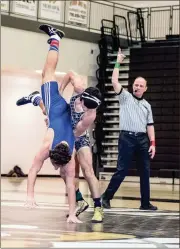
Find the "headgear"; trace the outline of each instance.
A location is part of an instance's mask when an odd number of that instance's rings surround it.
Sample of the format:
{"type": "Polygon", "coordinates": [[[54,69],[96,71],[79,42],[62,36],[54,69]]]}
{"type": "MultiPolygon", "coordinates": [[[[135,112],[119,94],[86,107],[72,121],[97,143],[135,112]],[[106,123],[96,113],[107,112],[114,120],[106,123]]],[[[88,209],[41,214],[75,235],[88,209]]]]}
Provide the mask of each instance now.
{"type": "Polygon", "coordinates": [[[94,96],[86,92],[86,89],[82,94],[80,100],[84,100],[84,105],[89,109],[94,109],[98,107],[101,103],[101,100],[94,96]]]}

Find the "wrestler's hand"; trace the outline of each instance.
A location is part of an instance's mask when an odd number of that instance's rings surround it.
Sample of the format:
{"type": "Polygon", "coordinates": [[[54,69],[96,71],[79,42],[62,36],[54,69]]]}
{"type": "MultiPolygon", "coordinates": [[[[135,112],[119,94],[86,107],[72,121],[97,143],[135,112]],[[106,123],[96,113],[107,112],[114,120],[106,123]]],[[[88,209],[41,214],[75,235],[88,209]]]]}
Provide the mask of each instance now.
{"type": "Polygon", "coordinates": [[[118,63],[122,63],[124,59],[126,56],[122,53],[120,47],[117,55],[117,61],[118,63]]]}
{"type": "Polygon", "coordinates": [[[84,223],[78,219],[75,215],[70,215],[67,219],[67,223],[84,223]]]}
{"type": "Polygon", "coordinates": [[[47,116],[44,120],[44,121],[46,125],[47,128],[49,124],[47,116]]]}
{"type": "Polygon", "coordinates": [[[42,111],[45,116],[47,115],[45,107],[42,111]]]}
{"type": "Polygon", "coordinates": [[[35,200],[33,199],[27,199],[24,205],[26,208],[31,208],[29,209],[36,208],[38,206],[35,200]]]}

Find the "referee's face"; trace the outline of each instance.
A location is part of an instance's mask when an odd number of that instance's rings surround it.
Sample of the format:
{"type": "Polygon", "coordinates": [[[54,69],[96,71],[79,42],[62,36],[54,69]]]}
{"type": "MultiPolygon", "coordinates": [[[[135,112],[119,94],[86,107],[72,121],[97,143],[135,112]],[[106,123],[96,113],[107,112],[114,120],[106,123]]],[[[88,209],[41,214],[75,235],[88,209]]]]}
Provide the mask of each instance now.
{"type": "Polygon", "coordinates": [[[141,77],[137,77],[139,78],[136,78],[133,84],[133,94],[137,96],[138,97],[142,97],[142,96],[147,89],[147,84],[145,79],[141,77]]]}

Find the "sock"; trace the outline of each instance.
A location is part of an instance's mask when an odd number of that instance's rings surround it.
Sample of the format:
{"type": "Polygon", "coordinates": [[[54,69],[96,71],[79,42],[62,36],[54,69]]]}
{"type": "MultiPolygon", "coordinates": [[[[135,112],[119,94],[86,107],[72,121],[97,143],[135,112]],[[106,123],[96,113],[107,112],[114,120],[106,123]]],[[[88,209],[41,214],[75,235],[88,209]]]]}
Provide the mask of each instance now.
{"type": "Polygon", "coordinates": [[[94,204],[95,209],[97,207],[101,207],[102,205],[101,206],[101,202],[100,198],[93,198],[94,204]]]}
{"type": "Polygon", "coordinates": [[[35,95],[30,99],[32,103],[34,106],[38,106],[40,103],[42,99],[42,97],[38,94],[35,95]]]}
{"type": "MultiPolygon", "coordinates": [[[[50,40],[51,38],[50,43],[50,47],[49,51],[53,50],[58,52],[59,50],[59,40],[55,38],[51,37],[50,40]]],[[[60,39],[58,36],[57,37],[60,39]]]]}
{"type": "Polygon", "coordinates": [[[80,191],[79,190],[78,188],[76,191],[76,202],[84,200],[82,195],[80,191]]]}

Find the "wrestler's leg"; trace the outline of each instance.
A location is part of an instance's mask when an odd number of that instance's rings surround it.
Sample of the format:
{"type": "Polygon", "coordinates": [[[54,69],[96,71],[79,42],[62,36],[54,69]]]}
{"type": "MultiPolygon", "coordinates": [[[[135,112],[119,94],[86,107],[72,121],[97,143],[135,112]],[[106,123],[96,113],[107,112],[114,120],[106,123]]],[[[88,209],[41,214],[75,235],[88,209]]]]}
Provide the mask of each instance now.
{"type": "Polygon", "coordinates": [[[75,178],[76,194],[76,199],[77,205],[78,207],[76,212],[76,216],[78,216],[83,212],[89,207],[89,205],[84,199],[82,194],[79,189],[79,177],[80,169],[80,165],[77,154],[76,152],[75,159],[75,178]]]}
{"type": "Polygon", "coordinates": [[[92,222],[101,222],[103,221],[103,217],[102,206],[100,196],[100,188],[99,183],[96,177],[95,176],[92,163],[92,155],[91,150],[89,146],[82,146],[78,151],[78,156],[79,162],[81,166],[83,174],[88,183],[90,189],[94,204],[94,215],[92,219],[92,222]]]}

